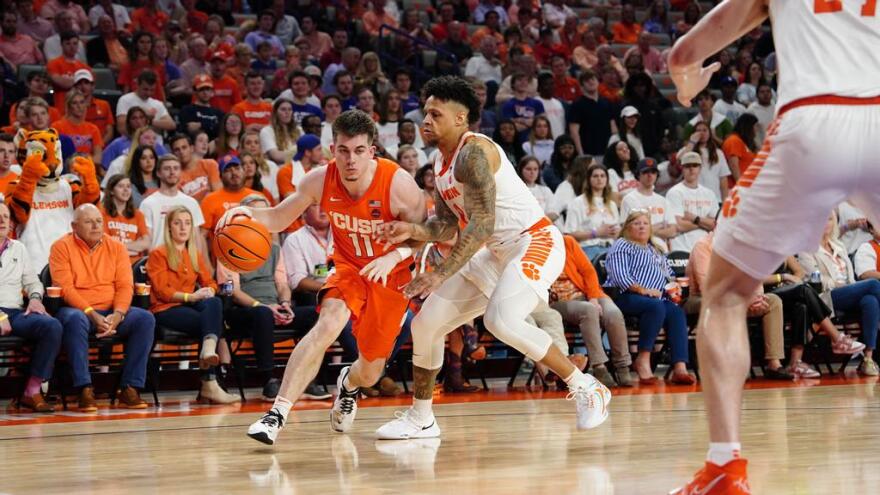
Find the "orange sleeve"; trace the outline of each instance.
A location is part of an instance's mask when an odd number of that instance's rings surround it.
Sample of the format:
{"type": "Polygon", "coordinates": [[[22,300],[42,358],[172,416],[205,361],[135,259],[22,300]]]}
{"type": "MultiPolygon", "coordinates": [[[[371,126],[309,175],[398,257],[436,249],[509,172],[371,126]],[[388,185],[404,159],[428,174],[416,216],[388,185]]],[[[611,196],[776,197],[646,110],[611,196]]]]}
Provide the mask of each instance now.
{"type": "Polygon", "coordinates": [[[744,157],[743,149],[744,147],[744,143],[734,135],[730,135],[724,142],[722,146],[722,150],[727,157],[735,156],[741,159],[744,157]]]}
{"type": "Polygon", "coordinates": [[[211,287],[215,292],[215,293],[219,291],[219,287],[211,274],[212,272],[210,267],[207,263],[203,256],[199,253],[198,259],[199,267],[198,274],[198,278],[201,288],[211,287]]]}
{"type": "Polygon", "coordinates": [[[201,227],[209,230],[213,229],[213,228],[216,223],[213,217],[214,206],[214,197],[213,193],[208,193],[210,194],[201,201],[200,206],[205,222],[201,227]]]}
{"type": "Polygon", "coordinates": [[[296,187],[292,184],[292,167],[284,166],[280,168],[276,177],[276,182],[278,187],[280,199],[278,200],[282,200],[296,191],[296,187]]]}
{"type": "Polygon", "coordinates": [[[274,206],[276,202],[275,198],[272,197],[271,192],[264,188],[261,192],[266,198],[270,205],[270,206],[274,206]]]}
{"type": "Polygon", "coordinates": [[[220,177],[219,168],[219,164],[214,160],[208,159],[204,161],[203,168],[207,174],[209,182],[211,185],[212,190],[218,190],[222,187],[222,181],[220,177]],[[216,187],[219,183],[221,187],[216,187]]]}
{"type": "Polygon", "coordinates": [[[94,124],[90,124],[92,132],[93,146],[99,146],[103,149],[104,144],[102,135],[99,129],[94,124]]]}
{"type": "MultiPolygon", "coordinates": [[[[242,102],[241,90],[237,82],[233,80],[231,85],[232,89],[232,95],[231,93],[232,101],[236,104],[242,102]]],[[[243,115],[239,114],[240,118],[243,115]]]]}
{"type": "Polygon", "coordinates": [[[575,239],[571,236],[565,236],[566,252],[566,256],[570,256],[583,280],[586,285],[583,289],[588,299],[595,299],[607,297],[599,284],[597,272],[590,261],[586,256],[575,239]]]}
{"type": "Polygon", "coordinates": [[[145,217],[143,214],[143,212],[136,208],[135,213],[135,220],[137,227],[137,239],[141,239],[139,238],[150,235],[149,229],[147,227],[145,221],[145,217]]]}
{"type": "Polygon", "coordinates": [[[167,256],[163,249],[156,249],[151,251],[145,268],[151,284],[151,293],[155,295],[155,299],[163,303],[172,302],[173,294],[179,290],[173,283],[173,275],[168,264],[167,256]]]}
{"type": "Polygon", "coordinates": [[[108,243],[107,247],[112,250],[116,264],[114,278],[114,282],[115,292],[113,300],[113,309],[124,314],[128,312],[131,304],[133,293],[133,275],[129,257],[126,249],[123,244],[110,238],[105,238],[103,242],[108,243]]]}
{"type": "Polygon", "coordinates": [[[52,283],[62,289],[62,296],[65,303],[70,306],[80,310],[84,310],[90,306],[89,302],[78,292],[74,285],[73,274],[76,270],[85,268],[73,265],[73,259],[70,255],[70,244],[68,241],[71,235],[67,235],[55,242],[51,247],[49,261],[50,270],[52,277],[52,283]]]}

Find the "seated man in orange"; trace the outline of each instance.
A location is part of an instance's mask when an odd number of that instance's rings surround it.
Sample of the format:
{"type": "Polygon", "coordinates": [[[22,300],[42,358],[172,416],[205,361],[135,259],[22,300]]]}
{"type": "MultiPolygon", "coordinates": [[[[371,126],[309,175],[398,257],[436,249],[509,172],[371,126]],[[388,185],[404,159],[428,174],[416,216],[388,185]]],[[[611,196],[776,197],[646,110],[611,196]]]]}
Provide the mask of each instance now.
{"type": "Polygon", "coordinates": [[[82,412],[93,412],[97,410],[89,369],[89,335],[95,333],[98,339],[118,335],[127,339],[125,359],[118,398],[121,407],[133,409],[147,408],[147,404],[140,398],[137,389],[144,387],[147,361],[153,343],[155,319],[148,311],[130,306],[133,294],[133,276],[128,253],[124,245],[104,233],[102,213],[94,204],[85,204],[75,210],[72,225],[73,232],[62,237],[51,246],[49,265],[54,285],[61,287],[65,306],[55,314],[63,327],[62,344],[69,357],[73,374],[73,386],[81,389],[78,408],[82,412]]]}

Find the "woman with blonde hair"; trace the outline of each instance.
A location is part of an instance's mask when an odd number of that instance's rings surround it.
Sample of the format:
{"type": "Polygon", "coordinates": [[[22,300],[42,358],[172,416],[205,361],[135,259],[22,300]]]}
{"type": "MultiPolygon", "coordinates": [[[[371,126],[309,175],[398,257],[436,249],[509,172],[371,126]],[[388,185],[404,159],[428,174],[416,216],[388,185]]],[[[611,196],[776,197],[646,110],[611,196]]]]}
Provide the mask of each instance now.
{"type": "Polygon", "coordinates": [[[301,133],[294,117],[293,102],[287,99],[277,99],[273,104],[272,110],[271,125],[261,129],[259,134],[261,147],[264,154],[275,163],[284,164],[291,160],[296,152],[296,143],[301,133]]]}
{"type": "Polygon", "coordinates": [[[216,296],[217,288],[210,265],[197,249],[196,232],[192,214],[186,207],[178,206],[168,212],[165,223],[162,244],[150,252],[145,269],[152,285],[150,311],[154,313],[157,324],[187,334],[202,337],[198,365],[203,372],[199,401],[223,404],[238,402],[240,398],[224,391],[216,381],[216,368],[221,361],[216,349],[224,327],[222,301],[216,296]]]}
{"type": "Polygon", "coordinates": [[[688,330],[685,312],[673,299],[670,293],[681,289],[674,285],[667,292],[667,285],[675,276],[663,251],[652,241],[652,229],[650,212],[646,210],[633,210],[623,224],[620,236],[609,249],[606,261],[607,279],[604,286],[620,293],[613,300],[625,316],[636,316],[639,322],[639,334],[638,353],[634,365],[640,384],[651,385],[657,382],[651,367],[651,357],[656,339],[661,329],[665,329],[667,340],[671,348],[673,373],[671,379],[672,383],[690,385],[696,382],[695,378],[687,372],[688,352],[688,330]]]}
{"type": "Polygon", "coordinates": [[[608,170],[604,165],[594,164],[587,169],[587,179],[583,185],[582,193],[568,204],[566,218],[563,229],[563,233],[570,235],[578,241],[586,255],[591,260],[606,252],[620,232],[619,208],[615,200],[615,195],[611,188],[608,178],[608,170]]]}
{"type": "Polygon", "coordinates": [[[360,86],[366,86],[371,88],[375,94],[384,94],[392,87],[382,69],[379,57],[375,52],[370,51],[363,54],[360,62],[355,74],[355,83],[360,86]]]}

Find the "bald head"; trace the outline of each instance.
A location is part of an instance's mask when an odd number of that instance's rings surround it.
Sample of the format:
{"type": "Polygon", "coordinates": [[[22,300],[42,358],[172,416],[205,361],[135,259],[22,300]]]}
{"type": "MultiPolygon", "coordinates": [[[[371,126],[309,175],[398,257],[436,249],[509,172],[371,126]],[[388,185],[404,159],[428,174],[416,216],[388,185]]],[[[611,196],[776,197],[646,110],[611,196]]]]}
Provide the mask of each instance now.
{"type": "Polygon", "coordinates": [[[72,229],[75,235],[85,242],[89,247],[93,247],[100,241],[103,236],[103,217],[99,209],[93,204],[84,204],[75,209],[72,225],[72,229]]]}

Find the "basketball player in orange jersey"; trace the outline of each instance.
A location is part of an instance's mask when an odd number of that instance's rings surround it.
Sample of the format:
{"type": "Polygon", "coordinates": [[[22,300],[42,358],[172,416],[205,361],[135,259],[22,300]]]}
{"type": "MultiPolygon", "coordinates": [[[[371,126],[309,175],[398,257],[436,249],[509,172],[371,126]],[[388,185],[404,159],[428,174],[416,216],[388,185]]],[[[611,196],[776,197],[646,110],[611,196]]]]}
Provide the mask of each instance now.
{"type": "Polygon", "coordinates": [[[411,279],[412,250],[407,247],[394,248],[374,242],[373,236],[381,224],[396,220],[420,222],[425,218],[424,198],[411,175],[391,161],[375,158],[376,128],[370,116],[358,110],[341,113],[333,125],[333,159],[328,166],[313,169],[303,178],[297,191],[273,208],[255,208],[239,207],[229,210],[217,225],[220,230],[233,215],[249,215],[273,232],[281,232],[311,204],[318,203],[330,218],[334,246],[331,256],[336,268],[319,293],[320,311],[318,322],[295,347],[289,359],[278,395],[272,408],[248,429],[248,436],[271,446],[285,423],[291,407],[317,373],[326,350],[337,338],[349,319],[353,318],[353,331],[357,338],[360,357],[350,366],[342,369],[337,384],[339,391],[330,414],[331,428],[339,433],[349,430],[355,418],[359,388],[374,385],[382,376],[387,357],[391,352],[407,310],[408,300],[401,291],[411,279]]]}
{"type": "Polygon", "coordinates": [[[584,429],[598,426],[607,419],[610,393],[604,385],[575,367],[553,342],[547,333],[526,322],[526,318],[540,304],[546,305],[549,287],[561,273],[565,258],[563,239],[517,174],[500,146],[489,138],[469,131],[469,126],[480,118],[480,103],[470,83],[458,77],[444,76],[430,80],[423,89],[425,118],[422,129],[424,140],[438,147],[440,153],[434,164],[436,201],[435,214],[424,224],[404,220],[383,224],[379,236],[391,245],[403,242],[446,241],[459,233],[450,253],[435,270],[418,275],[404,290],[408,297],[428,297],[412,323],[414,380],[414,406],[377,430],[379,439],[436,438],[441,433],[432,411],[432,393],[436,377],[443,363],[445,335],[481,314],[486,326],[496,337],[535,361],[546,365],[566,381],[576,404],[578,428],[584,429]]]}
{"type": "Polygon", "coordinates": [[[750,494],[745,460],[739,456],[742,388],[750,363],[746,326],[747,307],[756,287],[791,253],[816,250],[829,212],[848,197],[866,212],[872,222],[880,221],[880,170],[876,162],[880,149],[880,19],[876,0],[727,0],[713,9],[673,47],[669,59],[670,73],[678,89],[678,98],[685,106],[705,86],[720,64],[702,67],[704,61],[771,17],[779,71],[777,118],[769,127],[763,147],[724,203],[721,220],[716,231],[708,278],[703,294],[697,344],[711,442],[705,466],[690,483],[670,493],[681,494],[750,494]]]}

